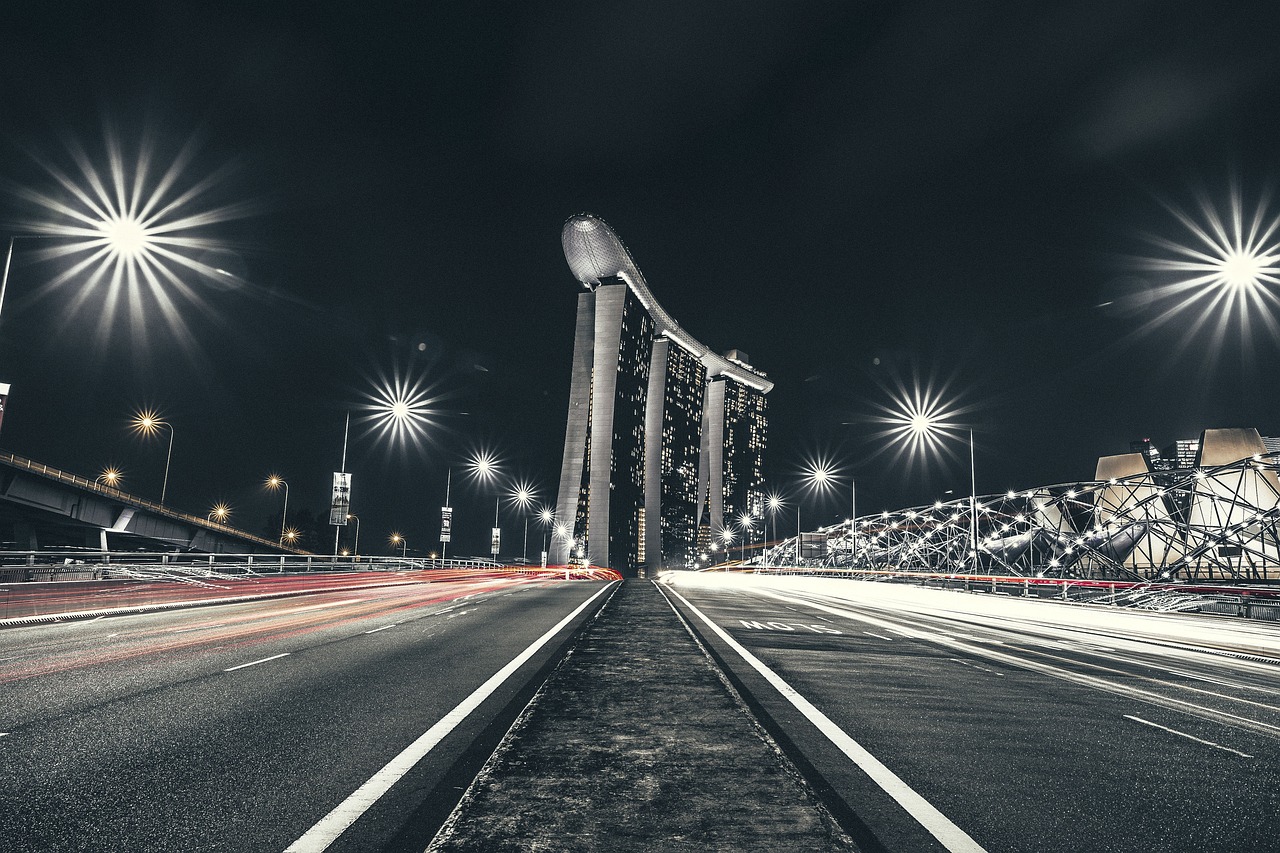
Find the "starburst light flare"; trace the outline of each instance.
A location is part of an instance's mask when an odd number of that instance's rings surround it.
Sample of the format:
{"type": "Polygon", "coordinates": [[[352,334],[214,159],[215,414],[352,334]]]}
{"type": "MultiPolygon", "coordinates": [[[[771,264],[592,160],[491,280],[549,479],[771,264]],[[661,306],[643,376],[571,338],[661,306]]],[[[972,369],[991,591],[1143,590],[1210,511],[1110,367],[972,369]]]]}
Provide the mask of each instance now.
{"type": "Polygon", "coordinates": [[[467,470],[472,479],[480,484],[488,484],[494,482],[499,475],[500,462],[495,454],[488,450],[481,449],[474,452],[467,463],[467,470]]]}
{"type": "Polygon", "coordinates": [[[875,411],[868,420],[879,428],[870,436],[885,443],[883,449],[892,452],[891,463],[903,462],[908,471],[917,466],[945,458],[959,462],[959,457],[951,444],[965,438],[969,426],[960,420],[975,409],[975,405],[963,405],[949,395],[949,382],[921,381],[918,377],[907,383],[896,379],[892,387],[885,388],[889,398],[888,403],[872,403],[875,411]]]}
{"type": "Polygon", "coordinates": [[[162,161],[153,136],[144,137],[133,152],[127,153],[118,135],[109,129],[104,132],[102,164],[77,142],[66,145],[70,164],[32,155],[53,185],[49,188],[17,187],[12,191],[32,207],[32,213],[18,226],[24,235],[45,237],[36,256],[41,261],[58,262],[60,268],[36,295],[60,300],[65,323],[80,313],[96,315],[98,341],[108,339],[120,314],[126,318],[135,343],[147,343],[157,310],[169,332],[184,344],[195,344],[185,308],[211,313],[212,309],[196,283],[201,278],[225,284],[225,272],[206,261],[230,248],[212,227],[252,215],[258,209],[254,203],[219,204],[211,200],[227,169],[193,180],[189,177],[199,146],[195,136],[188,140],[169,163],[162,161]]]}
{"type": "Polygon", "coordinates": [[[433,386],[422,378],[395,371],[392,375],[379,377],[372,392],[362,393],[363,400],[357,407],[366,414],[357,419],[365,425],[367,434],[371,433],[381,439],[386,439],[393,448],[403,449],[411,445],[418,451],[425,450],[425,443],[431,440],[433,429],[439,426],[442,410],[438,407],[441,397],[433,393],[433,386]]]}
{"type": "Polygon", "coordinates": [[[1161,252],[1160,256],[1135,258],[1137,268],[1166,277],[1153,289],[1153,296],[1163,304],[1163,309],[1139,329],[1146,332],[1176,320],[1184,320],[1183,346],[1202,331],[1208,330],[1216,347],[1222,344],[1235,326],[1244,346],[1252,336],[1255,321],[1264,325],[1274,340],[1280,341],[1280,237],[1280,214],[1271,214],[1271,192],[1261,192],[1255,205],[1248,209],[1237,181],[1230,182],[1225,214],[1202,192],[1195,194],[1196,212],[1189,212],[1167,201],[1162,204],[1185,230],[1181,240],[1149,235],[1144,238],[1161,252]]]}

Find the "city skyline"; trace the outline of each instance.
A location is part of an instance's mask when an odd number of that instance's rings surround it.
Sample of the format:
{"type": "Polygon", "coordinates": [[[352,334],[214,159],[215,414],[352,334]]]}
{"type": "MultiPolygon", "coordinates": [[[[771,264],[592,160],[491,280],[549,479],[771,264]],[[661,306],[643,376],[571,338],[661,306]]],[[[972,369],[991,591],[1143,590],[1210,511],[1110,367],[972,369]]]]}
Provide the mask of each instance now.
{"type": "MultiPolygon", "coordinates": [[[[198,212],[237,213],[200,225],[198,262],[227,275],[178,275],[188,292],[123,288],[112,315],[104,291],[47,288],[69,265],[31,243],[18,245],[0,327],[0,381],[13,383],[0,447],[91,477],[114,462],[131,492],[155,499],[164,486],[164,450],[126,432],[132,411],[153,406],[175,427],[168,503],[201,515],[218,501],[258,534],[278,506],[259,484],[273,470],[291,479],[293,505],[321,512],[341,458],[343,417],[381,382],[407,376],[429,388],[438,423],[413,449],[352,429],[353,508],[369,513],[361,545],[400,529],[420,554],[434,548],[446,478],[478,445],[492,448],[549,502],[562,450],[570,346],[559,333],[569,322],[555,229],[574,210],[601,210],[641,253],[667,308],[718,353],[742,343],[780,386],[770,400],[770,479],[797,498],[803,459],[820,454],[858,480],[860,505],[873,509],[915,505],[967,485],[967,466],[946,455],[909,471],[874,439],[876,411],[905,385],[945,386],[975,428],[979,491],[996,491],[1086,474],[1099,454],[1149,435],[1160,447],[1212,427],[1251,426],[1280,433],[1265,387],[1278,355],[1266,296],[1228,308],[1207,297],[1156,325],[1182,298],[1167,290],[1187,274],[1159,263],[1184,261],[1215,217],[1230,231],[1233,195],[1248,219],[1261,208],[1263,229],[1274,220],[1276,49],[1266,37],[1277,11],[1257,3],[1224,11],[1190,5],[1090,4],[990,12],[811,5],[725,17],[711,8],[597,9],[593,14],[376,12],[356,23],[279,8],[217,11],[179,4],[96,7],[73,3],[20,16],[0,39],[8,88],[0,212],[7,233],[23,233],[47,212],[29,194],[68,198],[48,167],[78,183],[78,153],[109,183],[112,137],[127,171],[150,149],[152,183],[181,163],[174,194],[200,187],[198,212]],[[605,45],[624,31],[655,65],[620,64],[605,45]]],[[[493,495],[455,489],[457,532],[469,552],[486,553],[493,495]]],[[[815,523],[835,521],[846,501],[803,497],[815,523]]]]}

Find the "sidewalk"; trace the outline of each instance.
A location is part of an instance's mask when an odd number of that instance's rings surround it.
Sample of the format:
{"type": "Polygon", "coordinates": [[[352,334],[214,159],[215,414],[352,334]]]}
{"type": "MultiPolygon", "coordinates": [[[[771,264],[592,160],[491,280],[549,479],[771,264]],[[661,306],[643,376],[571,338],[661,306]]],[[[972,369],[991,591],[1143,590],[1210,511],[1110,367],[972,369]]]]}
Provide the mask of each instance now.
{"type": "Polygon", "coordinates": [[[430,853],[514,851],[799,851],[854,850],[853,846],[819,805],[788,759],[783,757],[724,683],[657,588],[649,580],[627,579],[514,726],[430,848],[430,853]]]}

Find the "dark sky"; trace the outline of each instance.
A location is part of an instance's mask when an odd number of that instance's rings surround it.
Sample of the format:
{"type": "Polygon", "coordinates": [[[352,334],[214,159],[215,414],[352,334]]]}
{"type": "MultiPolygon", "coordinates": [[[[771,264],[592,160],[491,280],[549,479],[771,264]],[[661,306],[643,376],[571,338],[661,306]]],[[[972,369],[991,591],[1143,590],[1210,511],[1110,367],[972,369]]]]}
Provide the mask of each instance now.
{"type": "MultiPolygon", "coordinates": [[[[323,511],[341,450],[343,415],[383,374],[421,377],[443,395],[441,422],[422,449],[400,449],[355,430],[349,456],[364,551],[382,549],[389,530],[403,530],[415,552],[434,547],[446,470],[479,446],[496,449],[510,471],[554,492],[562,448],[576,292],[558,243],[564,218],[588,210],[616,228],[667,310],[715,349],[742,348],[772,379],[770,477],[787,492],[803,457],[825,453],[858,478],[860,509],[910,505],[967,485],[967,468],[955,459],[908,465],[872,439],[867,419],[897,382],[943,385],[976,433],[979,492],[1090,478],[1098,455],[1125,451],[1134,437],[1164,444],[1214,426],[1249,426],[1280,434],[1274,390],[1277,343],[1258,317],[1195,329],[1198,308],[1143,333],[1169,300],[1138,298],[1169,275],[1135,270],[1127,257],[1162,253],[1144,235],[1188,240],[1166,203],[1195,212],[1197,193],[1224,211],[1234,180],[1251,210],[1280,168],[1280,14],[1271,3],[1116,2],[999,4],[595,2],[485,4],[165,3],[29,3],[39,11],[9,11],[0,41],[2,222],[19,234],[42,214],[22,190],[64,195],[41,162],[74,174],[76,145],[106,174],[106,138],[117,138],[130,169],[147,138],[160,165],[196,144],[177,186],[217,177],[191,209],[250,203],[252,214],[199,229],[224,244],[215,261],[239,278],[220,284],[183,273],[192,296],[171,297],[187,332],[178,331],[152,295],[132,303],[104,287],[46,286],[66,265],[19,241],[0,330],[0,374],[14,385],[0,447],[91,477],[109,462],[125,468],[127,489],[157,498],[165,448],[130,437],[125,427],[135,406],[156,405],[175,428],[169,503],[202,515],[216,499],[232,503],[236,523],[259,532],[279,505],[259,484],[273,470],[291,482],[291,505],[323,511]]],[[[493,490],[463,485],[456,492],[458,553],[486,551],[493,490]]],[[[810,518],[833,521],[844,499],[807,502],[810,518]]]]}

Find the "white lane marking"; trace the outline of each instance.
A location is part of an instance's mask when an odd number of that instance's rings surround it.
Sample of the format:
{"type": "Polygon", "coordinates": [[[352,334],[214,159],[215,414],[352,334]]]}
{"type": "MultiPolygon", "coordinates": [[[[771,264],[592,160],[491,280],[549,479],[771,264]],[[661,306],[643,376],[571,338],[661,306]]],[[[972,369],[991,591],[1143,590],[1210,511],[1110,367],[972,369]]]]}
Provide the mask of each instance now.
{"type": "Polygon", "coordinates": [[[892,642],[892,639],[883,635],[868,631],[863,631],[862,633],[885,641],[892,642]]]}
{"type": "Polygon", "coordinates": [[[0,737],[4,737],[9,735],[11,733],[7,732],[0,732],[0,737]]]}
{"type": "Polygon", "coordinates": [[[220,623],[216,623],[174,630],[173,633],[182,633],[219,627],[227,625],[227,621],[220,623]]]}
{"type": "Polygon", "coordinates": [[[985,849],[812,704],[784,680],[676,591],[670,588],[670,593],[679,599],[719,637],[767,681],[839,749],[886,792],[951,853],[986,853],[985,849]]]}
{"type": "MultiPolygon", "coordinates": [[[[965,643],[937,633],[920,629],[898,630],[882,619],[814,602],[805,602],[766,590],[755,590],[757,595],[785,601],[795,601],[826,612],[916,639],[951,647],[958,651],[1022,669],[1041,673],[1056,678],[1155,705],[1170,708],[1222,723],[1274,735],[1280,732],[1280,726],[1226,712],[1125,684],[1108,680],[995,650],[965,643]]],[[[1145,679],[1166,686],[1177,687],[1275,710],[1272,706],[1152,679],[1145,679]]],[[[1056,657],[1029,650],[1018,650],[1025,653],[1036,654],[1076,666],[1086,666],[1120,675],[1124,673],[1094,664],[1056,657]]]]}
{"type": "Polygon", "coordinates": [[[288,847],[283,853],[320,853],[325,850],[401,778],[408,772],[524,664],[566,626],[617,582],[606,585],[579,606],[491,677],[386,765],[288,847]]]}
{"type": "Polygon", "coordinates": [[[281,612],[286,614],[326,608],[367,601],[367,598],[354,598],[345,600],[330,602],[308,606],[289,609],[281,612]]]}
{"type": "Polygon", "coordinates": [[[225,672],[229,672],[263,663],[290,655],[292,653],[282,653],[275,655],[251,662],[231,667],[223,670],[225,672]]]}
{"type": "Polygon", "coordinates": [[[371,634],[375,633],[395,627],[399,623],[395,623],[386,625],[379,628],[370,630],[363,632],[365,634],[371,634]]]}
{"type": "Polygon", "coordinates": [[[956,658],[948,658],[953,662],[982,671],[999,677],[1005,677],[1005,674],[973,663],[956,658]]]}
{"type": "Polygon", "coordinates": [[[1136,716],[1125,714],[1124,718],[1180,736],[1202,744],[1246,758],[1252,758],[1253,756],[1226,746],[1188,734],[1136,716]]]}

